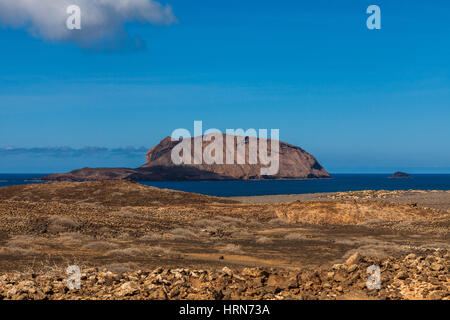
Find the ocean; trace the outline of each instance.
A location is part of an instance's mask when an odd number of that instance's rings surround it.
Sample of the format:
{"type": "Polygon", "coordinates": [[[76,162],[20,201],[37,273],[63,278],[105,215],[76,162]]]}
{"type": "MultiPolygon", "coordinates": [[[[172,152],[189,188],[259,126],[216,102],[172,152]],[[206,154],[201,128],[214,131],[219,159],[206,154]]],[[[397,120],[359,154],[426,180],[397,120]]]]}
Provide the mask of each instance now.
{"type": "MultiPolygon", "coordinates": [[[[450,190],[450,174],[414,174],[410,179],[388,179],[389,174],[332,174],[333,179],[301,180],[276,180],[254,181],[162,181],[140,182],[145,185],[153,186],[157,187],[224,197],[233,196],[271,195],[282,194],[296,194],[330,192],[366,190],[408,190],[412,189],[431,190],[450,190]]],[[[34,183],[43,183],[31,180],[43,177],[46,174],[0,174],[0,187],[34,183]]]]}

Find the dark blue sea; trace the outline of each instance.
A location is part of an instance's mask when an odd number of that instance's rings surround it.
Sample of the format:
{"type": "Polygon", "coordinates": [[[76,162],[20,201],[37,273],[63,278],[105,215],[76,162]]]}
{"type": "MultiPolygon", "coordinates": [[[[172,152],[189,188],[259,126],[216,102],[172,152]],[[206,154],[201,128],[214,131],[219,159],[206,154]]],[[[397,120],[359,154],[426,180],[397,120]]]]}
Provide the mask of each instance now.
{"type": "MultiPolygon", "coordinates": [[[[450,174],[416,174],[408,179],[389,179],[387,174],[334,174],[332,179],[305,180],[251,181],[168,181],[140,182],[143,184],[157,187],[218,196],[245,196],[260,195],[293,194],[348,191],[367,190],[407,190],[411,189],[432,190],[450,190],[450,174]]],[[[33,183],[38,183],[32,180],[44,176],[44,174],[0,174],[0,187],[33,183]]]]}

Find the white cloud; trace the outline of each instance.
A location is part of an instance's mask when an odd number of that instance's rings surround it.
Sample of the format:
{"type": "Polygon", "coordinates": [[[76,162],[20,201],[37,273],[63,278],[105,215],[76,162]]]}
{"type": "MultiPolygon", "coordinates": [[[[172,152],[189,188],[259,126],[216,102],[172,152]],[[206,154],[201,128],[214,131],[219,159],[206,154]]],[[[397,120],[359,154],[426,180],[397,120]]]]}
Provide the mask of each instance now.
{"type": "Polygon", "coordinates": [[[131,22],[148,23],[158,25],[169,25],[177,21],[169,5],[163,5],[153,0],[0,0],[0,25],[15,28],[26,28],[31,35],[48,41],[61,42],[72,42],[84,48],[101,50],[140,49],[146,45],[141,39],[132,36],[125,30],[125,24],[131,22]],[[66,21],[69,15],[65,12],[70,5],[78,5],[81,9],[81,30],[67,30],[66,21]]]}

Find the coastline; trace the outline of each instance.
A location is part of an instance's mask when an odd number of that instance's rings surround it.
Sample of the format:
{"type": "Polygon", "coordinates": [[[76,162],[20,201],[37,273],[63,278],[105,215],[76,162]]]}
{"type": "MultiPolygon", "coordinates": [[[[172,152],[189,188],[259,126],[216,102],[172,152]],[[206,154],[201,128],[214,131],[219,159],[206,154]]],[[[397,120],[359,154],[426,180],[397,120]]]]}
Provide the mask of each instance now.
{"type": "MultiPolygon", "coordinates": [[[[406,191],[411,190],[450,190],[450,174],[416,174],[413,179],[389,179],[387,174],[333,174],[332,178],[312,179],[254,180],[195,180],[133,181],[143,185],[188,192],[220,197],[242,197],[277,196],[277,198],[298,200],[293,195],[328,193],[335,192],[352,192],[372,190],[406,191]]],[[[0,188],[17,185],[40,184],[52,182],[39,180],[45,174],[0,174],[0,188]]],[[[107,181],[121,181],[119,180],[103,180],[107,181]]],[[[299,200],[308,196],[302,196],[299,200]]]]}

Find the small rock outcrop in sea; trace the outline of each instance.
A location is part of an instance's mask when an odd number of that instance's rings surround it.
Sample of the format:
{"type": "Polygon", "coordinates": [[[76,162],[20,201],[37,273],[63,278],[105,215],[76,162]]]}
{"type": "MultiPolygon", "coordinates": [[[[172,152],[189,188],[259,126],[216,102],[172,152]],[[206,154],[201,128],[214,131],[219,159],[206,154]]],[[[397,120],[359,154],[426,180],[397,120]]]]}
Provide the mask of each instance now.
{"type": "MultiPolygon", "coordinates": [[[[72,181],[114,180],[154,181],[171,180],[252,180],[275,179],[298,179],[331,178],[330,174],[323,168],[313,156],[299,147],[279,141],[279,169],[275,175],[264,175],[262,168],[266,168],[270,165],[262,165],[258,158],[257,164],[249,163],[249,152],[252,142],[256,141],[256,145],[260,146],[261,141],[267,145],[267,151],[271,155],[272,140],[268,139],[255,138],[231,136],[233,143],[231,147],[226,141],[231,137],[223,134],[223,151],[224,157],[223,164],[208,164],[204,163],[198,164],[174,164],[171,157],[173,150],[182,140],[175,141],[168,137],[164,139],[147,153],[147,160],[144,165],[136,169],[120,168],[84,168],[61,174],[54,174],[46,176],[41,180],[72,181]],[[235,161],[231,164],[226,164],[225,155],[231,151],[234,155],[235,161]]],[[[203,152],[215,141],[206,136],[200,136],[193,138],[186,138],[189,140],[186,145],[191,145],[192,160],[199,155],[194,154],[196,146],[201,139],[203,152]]],[[[261,156],[259,151],[256,156],[261,156]]]]}
{"type": "Polygon", "coordinates": [[[390,178],[410,178],[412,177],[408,174],[403,172],[396,172],[389,177],[390,178]]]}

